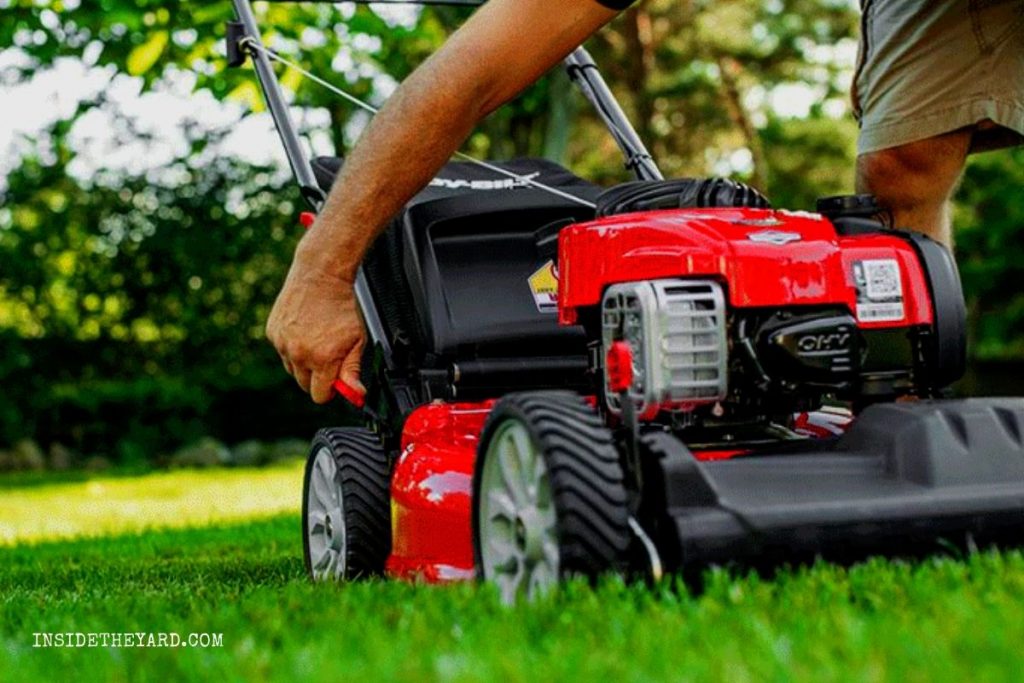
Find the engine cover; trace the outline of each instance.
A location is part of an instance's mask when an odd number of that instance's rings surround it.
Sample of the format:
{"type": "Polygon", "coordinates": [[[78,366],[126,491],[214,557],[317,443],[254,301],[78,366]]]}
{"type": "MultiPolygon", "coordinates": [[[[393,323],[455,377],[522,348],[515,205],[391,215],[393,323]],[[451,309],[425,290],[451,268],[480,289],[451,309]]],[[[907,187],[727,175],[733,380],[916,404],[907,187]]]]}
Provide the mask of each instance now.
{"type": "Polygon", "coordinates": [[[654,211],[621,215],[570,226],[560,232],[559,259],[559,318],[563,324],[576,323],[582,310],[600,305],[606,287],[625,282],[671,278],[711,279],[721,283],[730,309],[778,309],[786,307],[840,307],[852,315],[859,329],[879,329],[933,324],[933,311],[929,286],[916,249],[902,236],[885,233],[840,236],[829,220],[817,214],[748,208],[704,208],[654,211]]]}

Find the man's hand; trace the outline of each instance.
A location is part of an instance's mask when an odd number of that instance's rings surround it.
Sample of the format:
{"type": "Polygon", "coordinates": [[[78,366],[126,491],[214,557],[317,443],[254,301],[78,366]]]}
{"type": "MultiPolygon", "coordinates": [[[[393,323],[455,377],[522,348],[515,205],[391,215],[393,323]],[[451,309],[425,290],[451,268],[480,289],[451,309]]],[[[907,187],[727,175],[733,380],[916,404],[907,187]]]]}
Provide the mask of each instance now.
{"type": "Polygon", "coordinates": [[[326,271],[303,257],[301,246],[269,317],[266,330],[268,338],[277,350],[286,369],[316,403],[326,403],[334,395],[333,382],[340,379],[361,393],[366,392],[359,378],[361,356],[365,341],[365,333],[355,297],[352,281],[326,271]]]}

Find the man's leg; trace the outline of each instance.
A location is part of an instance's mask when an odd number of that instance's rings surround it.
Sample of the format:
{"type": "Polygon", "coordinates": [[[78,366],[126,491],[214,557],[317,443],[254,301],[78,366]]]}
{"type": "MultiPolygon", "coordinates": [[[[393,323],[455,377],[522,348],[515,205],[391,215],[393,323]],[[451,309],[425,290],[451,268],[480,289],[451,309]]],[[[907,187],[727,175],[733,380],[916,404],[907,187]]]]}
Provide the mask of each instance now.
{"type": "Polygon", "coordinates": [[[952,248],[949,209],[949,200],[959,181],[971,142],[972,129],[967,128],[924,140],[861,155],[857,161],[857,192],[874,194],[882,205],[892,211],[896,227],[907,228],[922,232],[952,248]]]}

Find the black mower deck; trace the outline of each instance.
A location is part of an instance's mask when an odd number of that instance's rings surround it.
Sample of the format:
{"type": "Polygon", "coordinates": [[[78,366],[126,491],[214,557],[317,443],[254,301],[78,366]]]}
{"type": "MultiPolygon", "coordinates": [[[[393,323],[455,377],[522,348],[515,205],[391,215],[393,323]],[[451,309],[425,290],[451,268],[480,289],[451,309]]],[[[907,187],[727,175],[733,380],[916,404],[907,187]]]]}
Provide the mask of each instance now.
{"type": "Polygon", "coordinates": [[[669,568],[678,569],[732,562],[759,566],[804,561],[820,557],[837,560],[856,559],[876,553],[911,555],[947,547],[967,547],[1001,541],[1024,541],[1024,399],[972,399],[876,405],[866,410],[847,434],[830,442],[807,445],[814,450],[760,452],[756,455],[716,462],[697,462],[678,440],[664,433],[645,436],[648,448],[659,456],[665,481],[665,514],[657,531],[669,568]]]}

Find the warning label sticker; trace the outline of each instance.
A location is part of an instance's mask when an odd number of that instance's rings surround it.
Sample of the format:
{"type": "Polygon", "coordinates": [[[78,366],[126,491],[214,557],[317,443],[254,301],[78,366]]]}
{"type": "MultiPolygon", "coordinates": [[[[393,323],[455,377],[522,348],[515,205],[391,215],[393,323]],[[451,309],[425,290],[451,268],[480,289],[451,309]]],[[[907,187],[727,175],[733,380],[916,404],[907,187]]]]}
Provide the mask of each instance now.
{"type": "Polygon", "coordinates": [[[853,263],[853,274],[857,295],[857,319],[862,322],[882,322],[904,320],[905,314],[902,280],[898,261],[894,259],[859,260],[853,263]]]}
{"type": "Polygon", "coordinates": [[[557,313],[558,276],[557,269],[553,261],[549,260],[528,278],[529,287],[539,312],[544,313],[557,313]]]}

